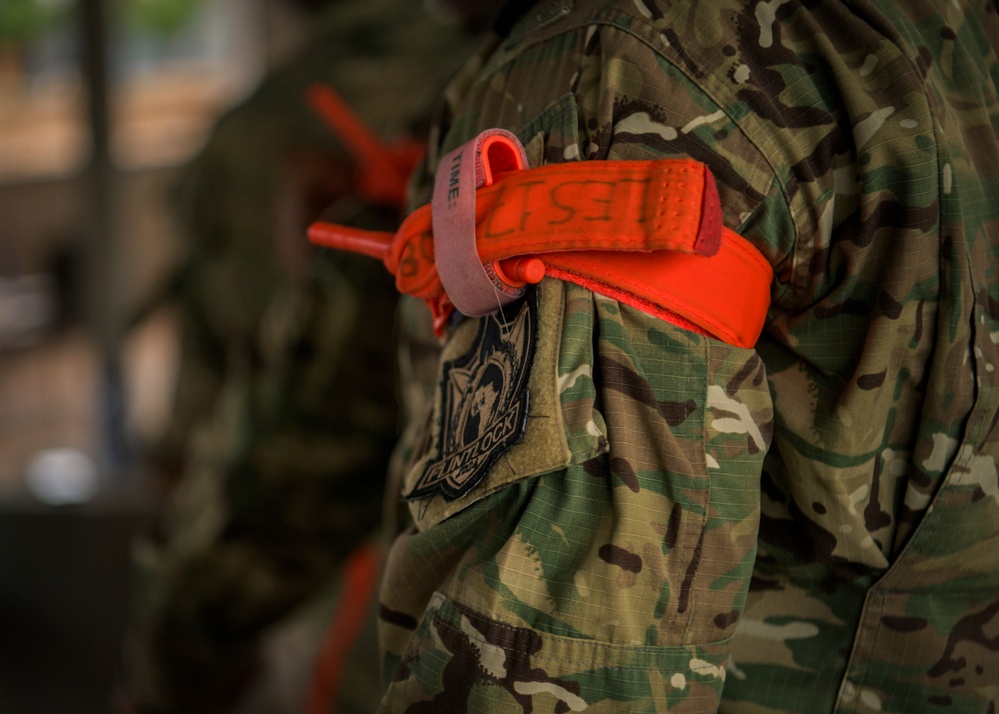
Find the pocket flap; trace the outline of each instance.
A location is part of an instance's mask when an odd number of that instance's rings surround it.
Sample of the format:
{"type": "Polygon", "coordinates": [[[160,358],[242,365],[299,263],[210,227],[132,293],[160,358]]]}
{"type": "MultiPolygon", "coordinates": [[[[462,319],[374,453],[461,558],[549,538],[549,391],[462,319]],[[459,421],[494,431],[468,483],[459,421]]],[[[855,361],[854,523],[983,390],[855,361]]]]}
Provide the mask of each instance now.
{"type": "Polygon", "coordinates": [[[465,320],[456,328],[442,351],[438,365],[437,386],[424,451],[405,475],[403,492],[419,528],[427,528],[454,514],[483,497],[507,485],[570,464],[571,457],[559,404],[557,376],[558,349],[564,313],[564,292],[556,281],[543,281],[519,301],[490,316],[465,320]]]}

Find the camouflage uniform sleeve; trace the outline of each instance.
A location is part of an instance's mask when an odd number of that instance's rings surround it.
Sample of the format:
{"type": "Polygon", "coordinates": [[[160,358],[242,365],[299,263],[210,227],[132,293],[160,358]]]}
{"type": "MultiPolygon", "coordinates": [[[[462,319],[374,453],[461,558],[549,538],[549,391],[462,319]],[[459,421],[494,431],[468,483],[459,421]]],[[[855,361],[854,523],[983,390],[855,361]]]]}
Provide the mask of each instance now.
{"type": "MultiPolygon", "coordinates": [[[[721,711],[765,713],[995,711],[999,644],[996,639],[999,515],[997,492],[997,207],[997,9],[991,0],[807,2],[736,0],[671,3],[648,0],[548,0],[534,4],[515,29],[449,93],[442,152],[497,124],[520,133],[535,163],[686,155],[707,163],[717,179],[727,224],[751,240],[776,268],[770,321],[758,347],[773,400],[775,436],[757,485],[755,425],[766,442],[769,407],[749,355],[708,343],[711,360],[703,357],[704,342],[665,325],[644,325],[626,309],[564,287],[561,302],[542,284],[529,416],[522,445],[512,446],[471,490],[449,502],[428,492],[412,505],[417,525],[399,540],[390,559],[381,615],[389,681],[386,710],[483,709],[711,711],[716,703],[700,675],[724,657],[725,635],[710,628],[738,618],[721,711]],[[757,528],[753,499],[760,498],[759,549],[744,611],[736,592],[745,585],[747,557],[735,536],[757,528]],[[647,439],[635,416],[643,407],[664,420],[670,439],[647,439]],[[643,496],[678,518],[656,521],[650,537],[643,496]],[[705,470],[697,474],[690,452],[702,428],[705,470]],[[709,511],[693,553],[679,546],[691,540],[705,502],[709,511]],[[675,647],[702,647],[680,670],[675,647]],[[738,483],[757,492],[725,491],[729,469],[738,483]],[[656,608],[646,609],[643,588],[657,588],[656,608]],[[543,398],[554,368],[557,401],[543,398]],[[713,429],[722,431],[723,453],[712,452],[713,429]],[[720,604],[726,582],[732,589],[732,610],[720,604]],[[643,357],[646,342],[663,358],[657,363],[643,357]],[[716,511],[731,515],[730,528],[719,527],[716,511]]],[[[465,413],[442,395],[470,350],[482,350],[472,328],[461,326],[443,349],[431,427],[405,486],[435,484],[452,414],[465,413]]],[[[452,490],[476,472],[458,468],[452,490]]],[[[476,389],[469,404],[491,403],[476,389]]]]}
{"type": "MultiPolygon", "coordinates": [[[[658,701],[677,711],[715,711],[724,679],[728,642],[740,613],[755,554],[760,467],[769,441],[770,401],[762,365],[756,354],[666,324],[586,290],[553,282],[542,285],[538,310],[547,317],[556,307],[558,331],[541,325],[531,385],[546,382],[556,398],[552,413],[531,412],[529,419],[561,421],[568,464],[532,477],[506,479],[492,471],[467,497],[472,502],[454,515],[433,523],[433,504],[416,503],[415,510],[422,527],[406,533],[393,548],[383,588],[382,623],[392,680],[382,706],[389,711],[421,711],[420,701],[431,711],[518,711],[529,702],[542,710],[647,711],[658,701]],[[545,360],[545,340],[559,342],[557,363],[545,360]],[[477,500],[477,490],[494,492],[477,500]]],[[[527,442],[509,459],[522,459],[545,446],[527,442]]]]}
{"type": "MultiPolygon", "coordinates": [[[[415,524],[398,538],[390,554],[382,587],[381,622],[385,684],[382,711],[639,711],[714,712],[719,706],[730,639],[740,618],[756,552],[761,468],[771,437],[772,407],[764,367],[757,354],[674,326],[578,286],[546,279],[526,303],[495,317],[464,321],[451,333],[438,360],[437,388],[423,437],[402,483],[415,524]],[[528,381],[527,419],[522,440],[498,454],[483,475],[475,459],[490,449],[518,404],[514,388],[523,370],[528,381]],[[512,354],[502,379],[485,379],[481,365],[512,354]]],[[[490,125],[510,128],[524,140],[532,164],[589,159],[646,159],[672,155],[661,139],[671,126],[692,127],[676,155],[695,155],[716,169],[729,225],[763,231],[783,214],[764,205],[773,179],[763,171],[737,131],[724,138],[726,123],[706,96],[641,42],[615,26],[582,25],[545,35],[544,22],[530,16],[520,26],[540,27],[540,34],[514,35],[491,54],[475,78],[454,83],[443,152],[490,125]],[[735,165],[739,151],[751,158],[735,165]]]]}

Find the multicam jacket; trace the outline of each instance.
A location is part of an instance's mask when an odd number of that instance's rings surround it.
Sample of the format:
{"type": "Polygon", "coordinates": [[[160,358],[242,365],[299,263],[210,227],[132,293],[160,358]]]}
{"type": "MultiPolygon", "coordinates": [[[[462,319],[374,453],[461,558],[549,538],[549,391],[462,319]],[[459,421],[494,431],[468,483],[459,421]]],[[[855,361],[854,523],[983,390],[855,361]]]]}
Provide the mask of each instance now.
{"type": "MultiPolygon", "coordinates": [[[[509,128],[525,143],[531,164],[692,156],[708,165],[717,179],[726,225],[749,239],[776,269],[767,326],[755,349],[742,349],[672,326],[582,287],[547,279],[525,301],[487,318],[461,320],[451,331],[425,390],[424,427],[400,450],[411,463],[401,481],[415,525],[401,533],[389,556],[380,598],[386,711],[789,712],[995,712],[999,698],[999,379],[999,102],[999,15],[990,0],[701,0],[548,0],[534,4],[450,87],[431,170],[439,157],[489,127],[509,128]],[[495,437],[515,408],[528,412],[521,440],[503,451],[495,437]],[[481,451],[494,459],[483,476],[467,454],[481,451]],[[443,463],[451,477],[451,491],[438,487],[443,463]]],[[[414,331],[402,354],[424,355],[427,342],[414,331]]]]}

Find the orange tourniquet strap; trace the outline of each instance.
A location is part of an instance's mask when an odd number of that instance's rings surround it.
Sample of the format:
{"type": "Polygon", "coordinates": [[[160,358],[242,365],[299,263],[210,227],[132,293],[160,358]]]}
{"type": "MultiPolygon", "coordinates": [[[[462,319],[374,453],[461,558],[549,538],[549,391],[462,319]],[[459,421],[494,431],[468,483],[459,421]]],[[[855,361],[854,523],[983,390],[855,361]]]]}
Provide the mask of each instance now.
{"type": "Polygon", "coordinates": [[[537,255],[545,262],[547,275],[583,285],[595,292],[612,297],[673,323],[708,334],[736,346],[753,347],[762,330],[769,303],[772,270],[769,264],[749,242],[734,232],[724,228],[719,250],[714,256],[706,257],[669,251],[646,253],[606,251],[582,252],[537,255]],[[676,320],[677,315],[694,325],[686,325],[676,320]]]}
{"type": "MultiPolygon", "coordinates": [[[[476,242],[482,264],[506,266],[515,256],[535,256],[544,262],[546,275],[573,282],[674,323],[709,334],[737,346],[752,347],[761,333],[769,303],[772,267],[747,240],[722,226],[713,182],[704,165],[689,159],[634,162],[581,162],[553,165],[509,173],[475,192],[476,242]]],[[[423,206],[408,217],[396,234],[374,234],[324,223],[313,224],[308,235],[317,244],[358,251],[382,259],[396,278],[399,291],[425,299],[434,311],[437,326],[444,324],[451,307],[435,268],[430,206],[423,206]]]]}
{"type": "Polygon", "coordinates": [[[379,551],[368,542],[356,549],[344,563],[342,591],[328,631],[320,648],[314,668],[306,705],[306,714],[330,714],[335,712],[337,696],[343,683],[343,670],[351,649],[363,630],[367,613],[377,599],[377,585],[380,560],[379,551]]]}

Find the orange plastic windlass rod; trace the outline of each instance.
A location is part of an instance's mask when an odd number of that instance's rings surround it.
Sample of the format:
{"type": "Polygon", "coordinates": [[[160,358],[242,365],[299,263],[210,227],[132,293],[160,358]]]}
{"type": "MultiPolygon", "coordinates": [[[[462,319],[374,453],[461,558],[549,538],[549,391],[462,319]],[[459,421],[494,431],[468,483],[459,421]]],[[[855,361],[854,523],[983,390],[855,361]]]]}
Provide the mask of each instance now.
{"type": "Polygon", "coordinates": [[[311,242],[323,247],[354,252],[386,262],[397,234],[390,232],[381,232],[359,229],[348,226],[317,221],[308,226],[308,237],[311,242]]]}
{"type": "MultiPolygon", "coordinates": [[[[397,275],[397,284],[404,293],[431,300],[444,290],[433,270],[414,271],[411,266],[418,265],[417,261],[411,257],[418,248],[412,232],[402,229],[398,233],[372,231],[317,220],[308,227],[308,239],[314,244],[322,247],[358,253],[382,261],[393,275],[397,275]],[[403,262],[407,263],[410,269],[400,268],[403,262]]],[[[545,276],[545,264],[540,258],[528,256],[518,256],[494,261],[492,265],[498,277],[512,287],[522,287],[526,285],[539,283],[545,276]]],[[[428,250],[430,232],[424,232],[423,250],[428,250]]],[[[413,214],[418,219],[426,216],[419,211],[413,214]]],[[[410,224],[421,222],[417,220],[410,224]]]]}
{"type": "Polygon", "coordinates": [[[372,132],[364,124],[332,88],[316,82],[306,90],[306,100],[355,158],[358,165],[358,190],[360,194],[379,203],[403,208],[405,201],[408,178],[425,153],[425,146],[421,143],[407,140],[385,144],[372,132]]]}

